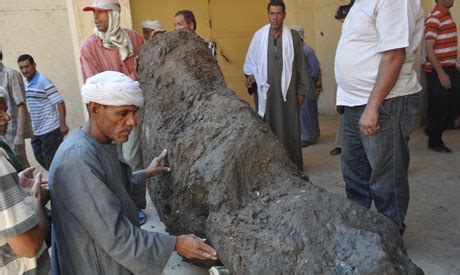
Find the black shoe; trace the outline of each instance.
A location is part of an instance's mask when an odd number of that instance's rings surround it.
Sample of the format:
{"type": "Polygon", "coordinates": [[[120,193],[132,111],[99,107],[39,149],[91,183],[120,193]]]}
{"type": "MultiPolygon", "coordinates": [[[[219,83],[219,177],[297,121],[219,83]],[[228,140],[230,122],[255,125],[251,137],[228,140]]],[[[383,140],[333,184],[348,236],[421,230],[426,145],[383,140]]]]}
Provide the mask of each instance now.
{"type": "Polygon", "coordinates": [[[435,152],[447,154],[451,154],[452,152],[452,150],[447,147],[443,144],[440,145],[434,146],[432,146],[428,145],[428,149],[435,152]]]}
{"type": "Polygon", "coordinates": [[[312,142],[308,141],[302,141],[301,143],[301,147],[307,147],[313,144],[312,142]]]}
{"type": "Polygon", "coordinates": [[[341,154],[341,148],[337,147],[333,148],[330,152],[331,155],[336,155],[341,154]]]}

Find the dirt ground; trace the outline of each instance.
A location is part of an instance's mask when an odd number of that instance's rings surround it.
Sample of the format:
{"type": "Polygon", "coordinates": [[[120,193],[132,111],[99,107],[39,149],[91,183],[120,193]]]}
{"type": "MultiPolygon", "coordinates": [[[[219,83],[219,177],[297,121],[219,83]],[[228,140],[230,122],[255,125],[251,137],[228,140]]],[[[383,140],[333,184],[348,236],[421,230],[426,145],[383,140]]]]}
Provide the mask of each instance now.
{"type": "MultiPolygon", "coordinates": [[[[450,130],[445,133],[444,138],[445,142],[455,153],[447,155],[431,152],[426,149],[426,139],[420,126],[412,135],[410,144],[411,156],[410,175],[411,201],[406,221],[407,229],[404,238],[406,248],[411,259],[428,274],[460,274],[460,215],[460,130],[450,130]]],[[[344,185],[341,174],[340,165],[340,156],[332,156],[328,153],[334,145],[337,118],[332,116],[320,116],[321,138],[313,145],[303,149],[305,171],[313,182],[329,191],[344,195],[344,185]]],[[[198,268],[182,261],[176,254],[170,261],[164,273],[168,275],[189,274],[209,274],[207,269],[198,268]]],[[[154,210],[151,203],[148,208],[152,209],[148,214],[152,219],[148,222],[154,222],[154,229],[150,225],[143,227],[150,230],[163,228],[158,218],[151,215],[154,210]]]]}
{"type": "MultiPolygon", "coordinates": [[[[404,237],[405,246],[411,259],[428,274],[460,274],[460,137],[460,130],[449,130],[445,133],[443,138],[447,146],[453,150],[454,154],[441,154],[426,150],[427,139],[423,132],[423,127],[418,127],[412,135],[410,143],[411,160],[409,173],[410,191],[411,196],[409,209],[406,221],[407,227],[404,237]]],[[[321,136],[316,144],[303,149],[304,169],[309,176],[312,182],[331,192],[345,195],[343,181],[340,168],[340,156],[332,156],[328,153],[334,146],[337,118],[330,116],[320,116],[321,136]]]]}
{"type": "MultiPolygon", "coordinates": [[[[412,135],[410,144],[411,158],[410,173],[411,201],[406,221],[407,229],[404,237],[405,245],[412,260],[428,274],[460,274],[460,142],[460,130],[449,130],[444,135],[445,142],[455,153],[448,155],[436,153],[426,150],[426,138],[423,134],[422,128],[418,128],[412,135]]],[[[329,151],[333,148],[334,143],[337,118],[332,116],[320,116],[321,136],[316,144],[303,149],[304,167],[312,182],[324,188],[329,191],[344,195],[344,186],[341,174],[339,156],[330,156],[329,151]]],[[[199,268],[182,261],[181,257],[174,255],[163,273],[168,275],[191,274],[209,274],[208,269],[199,268]]],[[[165,230],[160,221],[150,201],[146,213],[149,221],[142,227],[147,230],[165,230]]],[[[29,159],[34,164],[32,151],[28,143],[28,151],[29,159]]]]}

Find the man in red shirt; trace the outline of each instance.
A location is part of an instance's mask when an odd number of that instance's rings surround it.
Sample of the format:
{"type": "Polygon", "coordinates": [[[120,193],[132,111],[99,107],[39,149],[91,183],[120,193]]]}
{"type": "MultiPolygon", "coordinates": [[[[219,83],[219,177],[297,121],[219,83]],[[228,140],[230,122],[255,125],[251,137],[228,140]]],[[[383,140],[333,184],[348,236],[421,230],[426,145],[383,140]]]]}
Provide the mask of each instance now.
{"type": "Polygon", "coordinates": [[[429,103],[429,123],[425,131],[429,138],[428,143],[428,148],[433,151],[441,153],[453,153],[442,141],[442,133],[447,127],[448,122],[453,120],[459,115],[460,78],[459,73],[456,67],[457,61],[457,28],[449,10],[453,5],[454,0],[436,0],[436,6],[427,17],[425,24],[425,41],[427,58],[424,68],[428,85],[429,103]]]}
{"type": "MultiPolygon", "coordinates": [[[[94,34],[86,38],[81,45],[81,53],[80,60],[84,83],[89,77],[105,71],[116,71],[124,74],[135,80],[137,79],[137,58],[144,40],[137,32],[131,29],[120,28],[120,5],[118,0],[95,0],[92,6],[85,7],[83,11],[92,11],[94,16],[95,26],[94,34]]],[[[129,163],[133,171],[143,168],[140,140],[140,126],[138,125],[132,131],[127,142],[122,145],[122,151],[124,159],[129,163]]],[[[145,218],[144,214],[140,209],[139,213],[141,225],[145,222],[145,218]]]]}

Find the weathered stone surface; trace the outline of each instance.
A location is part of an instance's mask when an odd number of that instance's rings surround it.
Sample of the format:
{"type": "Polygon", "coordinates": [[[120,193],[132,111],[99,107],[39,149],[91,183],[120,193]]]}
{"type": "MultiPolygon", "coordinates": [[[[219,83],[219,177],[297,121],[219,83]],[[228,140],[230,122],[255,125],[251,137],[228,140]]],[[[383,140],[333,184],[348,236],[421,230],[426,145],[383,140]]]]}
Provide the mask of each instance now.
{"type": "Polygon", "coordinates": [[[396,227],[385,217],[362,208],[338,195],[329,193],[309,182],[308,178],[299,174],[269,129],[246,104],[227,88],[218,66],[200,38],[190,32],[180,31],[162,35],[147,44],[142,51],[139,62],[140,77],[146,100],[143,118],[143,130],[144,160],[149,161],[164,148],[169,148],[168,163],[172,169],[172,174],[162,176],[149,185],[149,191],[162,220],[172,234],[194,233],[209,240],[217,250],[221,261],[235,274],[419,274],[423,273],[408,257],[396,227]]]}

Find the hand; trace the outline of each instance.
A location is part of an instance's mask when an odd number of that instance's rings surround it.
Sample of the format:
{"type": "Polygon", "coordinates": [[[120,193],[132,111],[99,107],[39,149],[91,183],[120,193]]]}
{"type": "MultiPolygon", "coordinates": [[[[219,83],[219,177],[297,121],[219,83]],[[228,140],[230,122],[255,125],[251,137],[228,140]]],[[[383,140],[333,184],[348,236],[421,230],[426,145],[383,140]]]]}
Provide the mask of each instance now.
{"type": "Polygon", "coordinates": [[[366,106],[365,110],[364,111],[361,116],[359,123],[360,127],[362,133],[369,136],[375,134],[379,128],[377,124],[379,113],[378,114],[378,109],[374,110],[366,106]]]}
{"type": "Polygon", "coordinates": [[[338,115],[342,115],[338,112],[337,107],[334,103],[333,109],[334,113],[338,115]]]}
{"type": "Polygon", "coordinates": [[[20,152],[24,152],[25,150],[25,146],[24,137],[19,135],[16,135],[14,139],[14,152],[16,153],[20,152]]]}
{"type": "Polygon", "coordinates": [[[451,82],[449,76],[443,71],[440,73],[438,73],[438,76],[441,84],[443,88],[445,88],[447,90],[451,88],[451,82]]]}
{"type": "Polygon", "coordinates": [[[60,131],[63,136],[67,135],[67,134],[69,131],[69,127],[64,123],[65,124],[61,124],[60,129],[60,131]]]}
{"type": "Polygon", "coordinates": [[[146,177],[150,177],[158,175],[163,173],[167,173],[171,171],[172,170],[168,167],[161,167],[160,165],[166,156],[167,152],[167,149],[164,149],[161,154],[153,159],[149,166],[145,169],[146,177]]]}
{"type": "Polygon", "coordinates": [[[246,79],[246,84],[247,88],[251,88],[256,81],[254,77],[255,76],[250,75],[252,76],[247,76],[246,79]]]}
{"type": "Polygon", "coordinates": [[[37,179],[39,179],[38,183],[40,187],[39,192],[40,190],[41,206],[47,205],[46,204],[49,200],[48,181],[47,179],[43,180],[42,177],[42,173],[38,173],[35,179],[33,177],[33,173],[35,169],[35,167],[29,167],[24,170],[18,174],[19,180],[19,185],[22,190],[29,196],[34,196],[33,191],[34,186],[36,183],[37,179]]]}
{"type": "Polygon", "coordinates": [[[176,237],[176,244],[175,249],[178,254],[188,259],[214,260],[217,260],[217,252],[210,246],[206,244],[200,239],[194,235],[182,235],[176,237]]]}
{"type": "Polygon", "coordinates": [[[303,103],[305,98],[306,97],[302,95],[298,95],[297,98],[297,105],[300,107],[303,103]]]}
{"type": "MultiPolygon", "coordinates": [[[[39,172],[33,181],[32,187],[30,191],[30,195],[29,195],[32,199],[34,203],[34,204],[37,208],[38,209],[42,208],[46,203],[44,203],[45,198],[42,197],[42,191],[43,193],[41,186],[42,178],[42,174],[43,173],[39,172]]],[[[49,200],[49,195],[48,198],[49,200]]]]}

